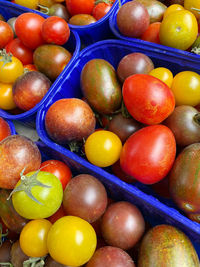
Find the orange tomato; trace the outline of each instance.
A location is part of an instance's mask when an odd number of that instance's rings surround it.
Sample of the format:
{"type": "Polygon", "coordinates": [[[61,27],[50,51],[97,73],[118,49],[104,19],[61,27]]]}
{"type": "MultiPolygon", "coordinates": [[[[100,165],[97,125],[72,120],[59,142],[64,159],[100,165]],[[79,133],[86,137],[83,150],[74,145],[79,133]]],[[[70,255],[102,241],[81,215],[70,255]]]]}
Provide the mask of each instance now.
{"type": "Polygon", "coordinates": [[[145,31],[141,37],[141,39],[147,41],[155,43],[160,44],[159,34],[161,22],[155,22],[151,24],[150,24],[146,31],[145,31]]]}

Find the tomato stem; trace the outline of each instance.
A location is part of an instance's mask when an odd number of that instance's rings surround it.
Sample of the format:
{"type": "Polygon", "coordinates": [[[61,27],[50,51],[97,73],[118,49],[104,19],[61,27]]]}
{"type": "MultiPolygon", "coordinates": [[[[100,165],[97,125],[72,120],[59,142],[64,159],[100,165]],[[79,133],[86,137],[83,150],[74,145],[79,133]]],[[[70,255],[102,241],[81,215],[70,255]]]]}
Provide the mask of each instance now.
{"type": "Polygon", "coordinates": [[[5,49],[2,50],[0,50],[0,55],[2,58],[1,57],[0,62],[3,62],[2,68],[8,63],[12,62],[12,54],[9,52],[8,54],[5,49]]]}
{"type": "Polygon", "coordinates": [[[11,263],[7,262],[0,262],[1,267],[2,266],[5,266],[14,267],[11,263]]]}
{"type": "Polygon", "coordinates": [[[48,7],[38,4],[38,7],[41,9],[39,11],[44,14],[48,15],[49,14],[49,10],[50,10],[48,7]]]}
{"type": "Polygon", "coordinates": [[[195,11],[200,12],[200,9],[192,7],[192,8],[190,9],[195,11]]]}
{"type": "Polygon", "coordinates": [[[77,142],[79,141],[72,141],[68,143],[68,145],[70,149],[71,152],[79,152],[80,149],[83,145],[83,141],[77,142]]]}
{"type": "Polygon", "coordinates": [[[45,265],[45,257],[34,257],[36,258],[32,257],[34,258],[29,258],[29,259],[23,262],[23,267],[41,267],[45,265]]]}
{"type": "Polygon", "coordinates": [[[0,247],[2,244],[2,238],[8,235],[8,230],[7,228],[6,233],[3,234],[2,224],[0,222],[0,247]]]}
{"type": "Polygon", "coordinates": [[[192,53],[196,53],[194,54],[200,55],[200,45],[197,46],[192,48],[191,51],[192,53]]]}
{"type": "Polygon", "coordinates": [[[121,0],[119,0],[119,8],[123,7],[122,6],[122,4],[121,0]]]}
{"type": "Polygon", "coordinates": [[[113,1],[109,0],[96,0],[95,2],[95,6],[96,5],[100,3],[104,3],[112,5],[113,3],[113,1]]]}

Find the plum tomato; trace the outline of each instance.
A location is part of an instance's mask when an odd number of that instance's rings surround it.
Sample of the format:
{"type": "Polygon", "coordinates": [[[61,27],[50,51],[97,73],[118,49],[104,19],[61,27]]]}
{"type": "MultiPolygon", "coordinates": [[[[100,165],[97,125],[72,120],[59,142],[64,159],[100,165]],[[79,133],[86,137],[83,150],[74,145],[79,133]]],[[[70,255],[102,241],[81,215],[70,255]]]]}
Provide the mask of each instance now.
{"type": "Polygon", "coordinates": [[[13,98],[12,85],[11,83],[0,83],[0,108],[4,110],[10,110],[16,108],[16,105],[13,98]]]}
{"type": "Polygon", "coordinates": [[[159,67],[154,69],[149,72],[149,75],[151,75],[159,79],[165,83],[169,88],[171,88],[173,80],[173,76],[172,72],[168,69],[163,67],[159,67]]]}
{"type": "Polygon", "coordinates": [[[150,125],[161,123],[165,119],[173,112],[175,105],[175,99],[173,94],[169,87],[163,82],[157,78],[147,74],[136,74],[128,77],[125,81],[123,85],[123,99],[126,107],[129,112],[133,117],[135,119],[145,124],[150,125]]]}
{"type": "Polygon", "coordinates": [[[4,48],[14,37],[13,31],[11,27],[8,23],[1,20],[0,21],[0,37],[1,35],[0,42],[0,49],[4,48]]]}
{"type": "Polygon", "coordinates": [[[82,265],[86,263],[92,256],[96,248],[97,240],[96,234],[92,226],[86,221],[78,217],[74,216],[64,216],[55,222],[51,228],[48,233],[47,241],[47,245],[48,251],[51,257],[56,261],[64,265],[77,267],[82,265]]]}
{"type": "Polygon", "coordinates": [[[42,162],[42,163],[40,167],[41,170],[47,172],[49,172],[55,175],[60,181],[62,185],[63,189],[64,190],[66,186],[72,177],[72,174],[70,168],[64,163],[61,161],[52,159],[42,162]]]}
{"type": "Polygon", "coordinates": [[[41,257],[45,256],[48,252],[47,247],[47,239],[48,233],[52,225],[48,220],[44,219],[35,219],[37,220],[32,220],[27,223],[22,230],[20,234],[19,243],[20,241],[20,246],[22,250],[27,256],[32,257],[41,257]]]}
{"type": "Polygon", "coordinates": [[[50,43],[58,45],[62,45],[66,43],[68,41],[70,34],[70,30],[67,22],[62,18],[55,16],[50,16],[43,22],[42,27],[42,37],[46,43],[50,43]]]}
{"type": "Polygon", "coordinates": [[[96,131],[87,138],[85,144],[85,153],[88,160],[88,161],[97,166],[102,167],[106,167],[110,166],[116,162],[119,159],[122,147],[122,143],[119,137],[111,131],[102,130],[100,131],[96,131]]]}
{"type": "Polygon", "coordinates": [[[11,131],[8,123],[1,117],[0,118],[0,142],[5,138],[10,135],[11,135],[11,131]]]}
{"type": "Polygon", "coordinates": [[[145,184],[152,184],[157,182],[163,179],[167,175],[171,168],[173,164],[175,158],[176,152],[176,145],[175,138],[171,130],[167,127],[163,125],[154,125],[152,126],[148,126],[141,129],[129,137],[123,146],[120,158],[120,164],[123,171],[128,174],[132,176],[137,180],[145,184]]]}
{"type": "Polygon", "coordinates": [[[67,9],[71,15],[72,16],[78,14],[91,14],[92,11],[94,6],[95,0],[66,0],[66,5],[67,9]]]}

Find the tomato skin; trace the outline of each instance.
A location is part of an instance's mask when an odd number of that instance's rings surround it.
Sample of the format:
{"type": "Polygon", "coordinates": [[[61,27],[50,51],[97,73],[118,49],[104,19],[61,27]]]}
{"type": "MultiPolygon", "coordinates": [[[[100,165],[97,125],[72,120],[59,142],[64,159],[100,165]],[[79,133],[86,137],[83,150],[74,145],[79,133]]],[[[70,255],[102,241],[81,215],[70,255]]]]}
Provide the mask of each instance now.
{"type": "Polygon", "coordinates": [[[37,8],[39,1],[40,0],[27,0],[29,1],[25,0],[15,0],[15,3],[26,7],[32,9],[37,9],[37,8]]]}
{"type": "Polygon", "coordinates": [[[123,97],[125,105],[132,116],[137,120],[145,124],[150,125],[161,123],[165,119],[173,112],[175,105],[175,99],[173,94],[169,87],[164,83],[160,80],[150,75],[142,74],[136,74],[131,76],[126,79],[123,85],[123,97]]]}
{"type": "Polygon", "coordinates": [[[159,68],[156,68],[149,72],[149,75],[151,75],[159,79],[165,83],[169,88],[171,88],[173,80],[173,75],[171,71],[169,69],[161,67],[157,67],[159,68]]]}
{"type": "Polygon", "coordinates": [[[66,5],[67,9],[71,15],[72,16],[78,14],[91,14],[92,11],[94,6],[94,0],[66,0],[66,5]]]}
{"type": "Polygon", "coordinates": [[[160,44],[159,34],[161,22],[155,22],[151,24],[150,24],[148,28],[146,30],[142,35],[140,38],[143,40],[155,43],[160,44]]]}
{"type": "Polygon", "coordinates": [[[101,19],[103,17],[108,13],[112,6],[113,5],[109,4],[106,3],[101,2],[96,5],[95,6],[92,11],[92,16],[97,20],[101,19]]]}
{"type": "Polygon", "coordinates": [[[24,71],[37,71],[37,70],[34,64],[26,64],[28,65],[24,65],[24,71]]]}
{"type": "Polygon", "coordinates": [[[0,37],[1,35],[0,42],[0,49],[4,48],[7,44],[10,41],[14,38],[14,36],[11,26],[6,22],[0,20],[0,37]]]}
{"type": "Polygon", "coordinates": [[[46,241],[47,241],[47,236],[50,229],[52,225],[51,222],[45,219],[39,219],[37,220],[33,220],[27,223],[22,230],[20,234],[19,243],[20,241],[20,246],[22,250],[27,256],[32,257],[42,257],[46,255],[48,253],[46,241]]]}
{"type": "Polygon", "coordinates": [[[59,219],[67,215],[64,210],[63,205],[61,205],[59,209],[51,216],[48,218],[47,219],[53,224],[54,223],[59,219]]]}
{"type": "Polygon", "coordinates": [[[42,25],[45,20],[43,17],[37,14],[31,13],[23,13],[17,17],[15,24],[15,28],[16,34],[21,41],[22,41],[24,45],[31,49],[35,49],[36,48],[44,43],[42,36],[41,29],[42,29],[42,25]]]}
{"type": "Polygon", "coordinates": [[[4,110],[10,110],[15,108],[16,106],[16,105],[13,98],[12,88],[12,84],[10,83],[0,83],[0,108],[4,110]]]}
{"type": "Polygon", "coordinates": [[[12,41],[7,44],[6,49],[7,54],[8,52],[12,53],[12,55],[19,59],[22,63],[23,65],[30,64],[33,62],[33,54],[32,50],[27,47],[23,44],[19,38],[16,38],[12,40],[12,41]]]}
{"type": "Polygon", "coordinates": [[[56,160],[48,160],[44,162],[43,162],[40,167],[42,171],[50,172],[51,173],[55,175],[60,181],[62,185],[63,189],[64,190],[66,186],[72,177],[72,174],[70,168],[64,163],[60,161],[56,160]]]}
{"type": "Polygon", "coordinates": [[[129,175],[133,176],[137,180],[145,184],[152,184],[157,182],[163,179],[167,174],[171,168],[175,158],[176,150],[176,144],[174,136],[171,130],[167,127],[163,125],[153,125],[141,129],[132,135],[128,139],[123,146],[120,158],[120,164],[123,171],[129,175]]]}
{"type": "Polygon", "coordinates": [[[1,141],[8,136],[11,135],[11,131],[9,126],[7,122],[2,118],[0,116],[0,141],[1,141]]]}

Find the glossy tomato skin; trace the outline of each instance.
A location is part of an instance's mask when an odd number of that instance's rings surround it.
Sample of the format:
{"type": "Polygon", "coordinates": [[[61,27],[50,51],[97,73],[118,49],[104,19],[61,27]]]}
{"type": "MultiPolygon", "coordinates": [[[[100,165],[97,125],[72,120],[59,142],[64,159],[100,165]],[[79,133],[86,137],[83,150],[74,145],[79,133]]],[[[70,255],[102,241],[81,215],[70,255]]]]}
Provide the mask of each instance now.
{"type": "Polygon", "coordinates": [[[60,181],[62,185],[63,189],[64,190],[67,184],[71,179],[72,178],[72,174],[70,169],[66,164],[61,161],[57,160],[48,160],[46,161],[45,161],[41,164],[40,169],[43,171],[49,172],[55,175],[60,181]]]}
{"type": "Polygon", "coordinates": [[[101,2],[96,5],[95,6],[92,11],[92,16],[97,20],[98,20],[105,16],[110,10],[112,6],[111,4],[103,3],[105,2],[101,2]]]}
{"type": "Polygon", "coordinates": [[[95,23],[96,21],[96,19],[92,16],[88,14],[78,14],[73,16],[69,19],[69,23],[73,25],[80,25],[78,26],[88,25],[92,23],[95,23]]]}
{"type": "Polygon", "coordinates": [[[94,6],[94,0],[66,0],[66,5],[67,9],[71,15],[72,16],[78,14],[91,14],[92,10],[94,6]]]}
{"type": "Polygon", "coordinates": [[[25,45],[31,49],[35,49],[36,48],[44,43],[41,32],[42,25],[45,20],[43,17],[37,14],[31,13],[24,13],[17,17],[15,24],[15,27],[16,33],[19,38],[24,44],[25,45]]]}
{"type": "Polygon", "coordinates": [[[8,136],[11,135],[11,131],[9,126],[7,122],[2,118],[0,116],[0,141],[1,141],[8,136]]]}
{"type": "Polygon", "coordinates": [[[152,184],[157,182],[163,179],[167,174],[170,170],[174,161],[176,152],[176,144],[174,136],[171,130],[167,127],[163,125],[155,125],[151,126],[148,126],[141,129],[129,137],[123,146],[120,158],[120,164],[123,171],[128,174],[132,176],[137,180],[145,184],[152,184]]]}
{"type": "Polygon", "coordinates": [[[165,119],[173,112],[175,105],[175,99],[173,94],[169,87],[164,83],[160,80],[150,75],[146,74],[136,74],[131,76],[126,79],[123,85],[123,97],[125,105],[132,116],[137,120],[145,124],[150,125],[161,123],[165,119]]]}
{"type": "Polygon", "coordinates": [[[160,44],[159,34],[161,22],[155,22],[151,24],[150,24],[146,31],[142,34],[141,39],[147,41],[155,43],[160,44]]]}
{"type": "Polygon", "coordinates": [[[4,48],[9,42],[10,41],[14,38],[14,35],[11,27],[8,23],[1,20],[0,23],[0,37],[1,35],[0,42],[0,49],[4,48]]]}

